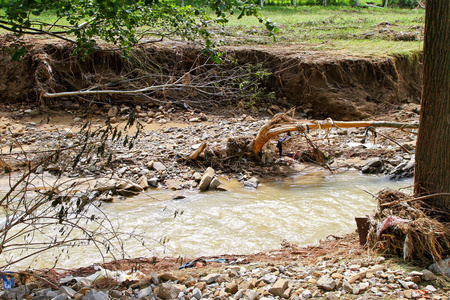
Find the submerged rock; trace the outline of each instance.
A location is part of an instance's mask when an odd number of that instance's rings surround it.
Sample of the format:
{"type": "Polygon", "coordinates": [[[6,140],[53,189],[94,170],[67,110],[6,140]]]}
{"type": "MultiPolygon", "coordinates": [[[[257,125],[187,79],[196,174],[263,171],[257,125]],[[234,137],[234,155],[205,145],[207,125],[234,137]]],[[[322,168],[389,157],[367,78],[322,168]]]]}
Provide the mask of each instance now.
{"type": "Polygon", "coordinates": [[[383,168],[383,160],[382,162],[381,158],[378,157],[376,158],[372,158],[367,161],[365,165],[361,168],[361,172],[364,174],[376,174],[381,172],[383,168]]]}
{"type": "Polygon", "coordinates": [[[255,177],[253,177],[248,180],[244,181],[244,187],[246,187],[256,189],[260,183],[259,179],[255,177]]]}
{"type": "Polygon", "coordinates": [[[198,188],[202,191],[203,191],[207,190],[214,176],[215,172],[214,168],[208,167],[202,177],[199,184],[198,188]]]}
{"type": "Polygon", "coordinates": [[[412,155],[411,159],[408,161],[403,162],[398,165],[393,169],[392,169],[388,175],[389,179],[394,180],[399,180],[405,178],[409,178],[414,176],[415,159],[415,155],[412,155]]]}
{"type": "Polygon", "coordinates": [[[209,190],[214,190],[218,188],[221,183],[217,178],[213,178],[210,183],[208,189],[209,190]]]}

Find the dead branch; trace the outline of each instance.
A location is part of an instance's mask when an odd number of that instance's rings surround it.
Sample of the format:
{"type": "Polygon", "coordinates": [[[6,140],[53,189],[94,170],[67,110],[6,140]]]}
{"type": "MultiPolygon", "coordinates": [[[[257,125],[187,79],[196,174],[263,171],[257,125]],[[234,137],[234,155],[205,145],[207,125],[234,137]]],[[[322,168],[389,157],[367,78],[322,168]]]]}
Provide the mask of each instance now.
{"type": "Polygon", "coordinates": [[[414,198],[410,199],[402,200],[398,200],[386,203],[380,204],[380,207],[384,207],[393,205],[398,204],[403,202],[407,203],[424,200],[431,198],[442,196],[450,196],[450,193],[435,193],[437,194],[432,194],[414,198]]]}
{"type": "Polygon", "coordinates": [[[294,131],[305,132],[316,129],[343,128],[366,127],[370,127],[405,128],[418,128],[419,124],[417,122],[413,123],[388,122],[384,121],[352,121],[348,122],[342,121],[334,121],[329,118],[322,121],[312,121],[296,120],[287,115],[289,113],[281,113],[276,115],[264,125],[262,126],[254,140],[253,145],[253,151],[255,156],[257,156],[265,144],[271,139],[280,134],[294,131]]]}

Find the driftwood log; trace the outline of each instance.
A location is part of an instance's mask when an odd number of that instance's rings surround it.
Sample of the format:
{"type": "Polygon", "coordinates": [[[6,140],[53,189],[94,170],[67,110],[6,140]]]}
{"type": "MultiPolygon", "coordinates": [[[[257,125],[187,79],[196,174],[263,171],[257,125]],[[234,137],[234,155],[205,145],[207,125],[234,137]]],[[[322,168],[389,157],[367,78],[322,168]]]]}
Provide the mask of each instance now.
{"type": "Polygon", "coordinates": [[[258,156],[264,145],[271,139],[280,134],[293,131],[306,132],[310,130],[319,129],[343,128],[366,127],[364,128],[375,127],[384,127],[406,129],[410,129],[419,128],[419,122],[409,123],[379,121],[334,121],[330,118],[320,121],[316,121],[296,120],[291,117],[288,112],[286,113],[280,113],[276,115],[264,125],[260,129],[253,142],[252,148],[254,156],[258,156]]]}

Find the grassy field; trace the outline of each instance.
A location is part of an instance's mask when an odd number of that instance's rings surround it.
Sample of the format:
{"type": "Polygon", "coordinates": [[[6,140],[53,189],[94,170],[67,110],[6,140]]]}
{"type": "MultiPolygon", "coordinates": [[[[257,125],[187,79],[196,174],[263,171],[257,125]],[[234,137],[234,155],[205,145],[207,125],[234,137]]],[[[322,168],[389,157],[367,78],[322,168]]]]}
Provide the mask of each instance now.
{"type": "MultiPolygon", "coordinates": [[[[261,11],[265,18],[268,18],[277,24],[278,30],[275,43],[268,35],[263,25],[255,18],[250,17],[240,19],[232,18],[226,26],[214,28],[215,35],[226,45],[267,45],[274,47],[288,45],[296,45],[300,50],[309,51],[326,50],[360,56],[381,56],[397,54],[405,54],[420,51],[422,47],[424,20],[424,9],[403,9],[370,7],[366,8],[355,8],[348,6],[343,7],[333,6],[326,8],[319,6],[265,6],[261,11]]],[[[37,17],[42,21],[52,23],[56,17],[50,13],[45,13],[37,17]]],[[[0,34],[5,32],[0,29],[0,34]]]]}
{"type": "MultiPolygon", "coordinates": [[[[347,7],[343,8],[337,7],[332,8],[312,7],[281,7],[269,6],[262,9],[262,14],[276,23],[279,29],[276,45],[297,45],[305,50],[329,50],[340,51],[357,55],[375,55],[404,54],[418,51],[422,49],[424,18],[424,10],[368,8],[364,9],[347,7]]],[[[228,25],[215,31],[224,38],[227,44],[274,44],[256,19],[246,18],[241,20],[232,19],[228,25]]]]}

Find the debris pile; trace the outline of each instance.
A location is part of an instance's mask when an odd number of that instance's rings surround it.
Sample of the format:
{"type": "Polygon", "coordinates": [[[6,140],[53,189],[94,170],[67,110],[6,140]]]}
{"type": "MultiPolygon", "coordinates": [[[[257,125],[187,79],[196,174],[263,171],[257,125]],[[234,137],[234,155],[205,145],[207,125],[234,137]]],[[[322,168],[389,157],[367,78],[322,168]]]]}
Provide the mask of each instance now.
{"type": "Polygon", "coordinates": [[[384,190],[379,192],[378,196],[380,208],[371,221],[371,227],[369,231],[368,242],[368,246],[377,249],[380,253],[398,255],[408,261],[416,261],[424,265],[428,265],[434,261],[438,262],[444,257],[450,255],[450,233],[449,214],[423,201],[417,201],[418,198],[413,198],[403,193],[393,190],[384,190]],[[438,219],[436,213],[441,214],[438,219]]]}

